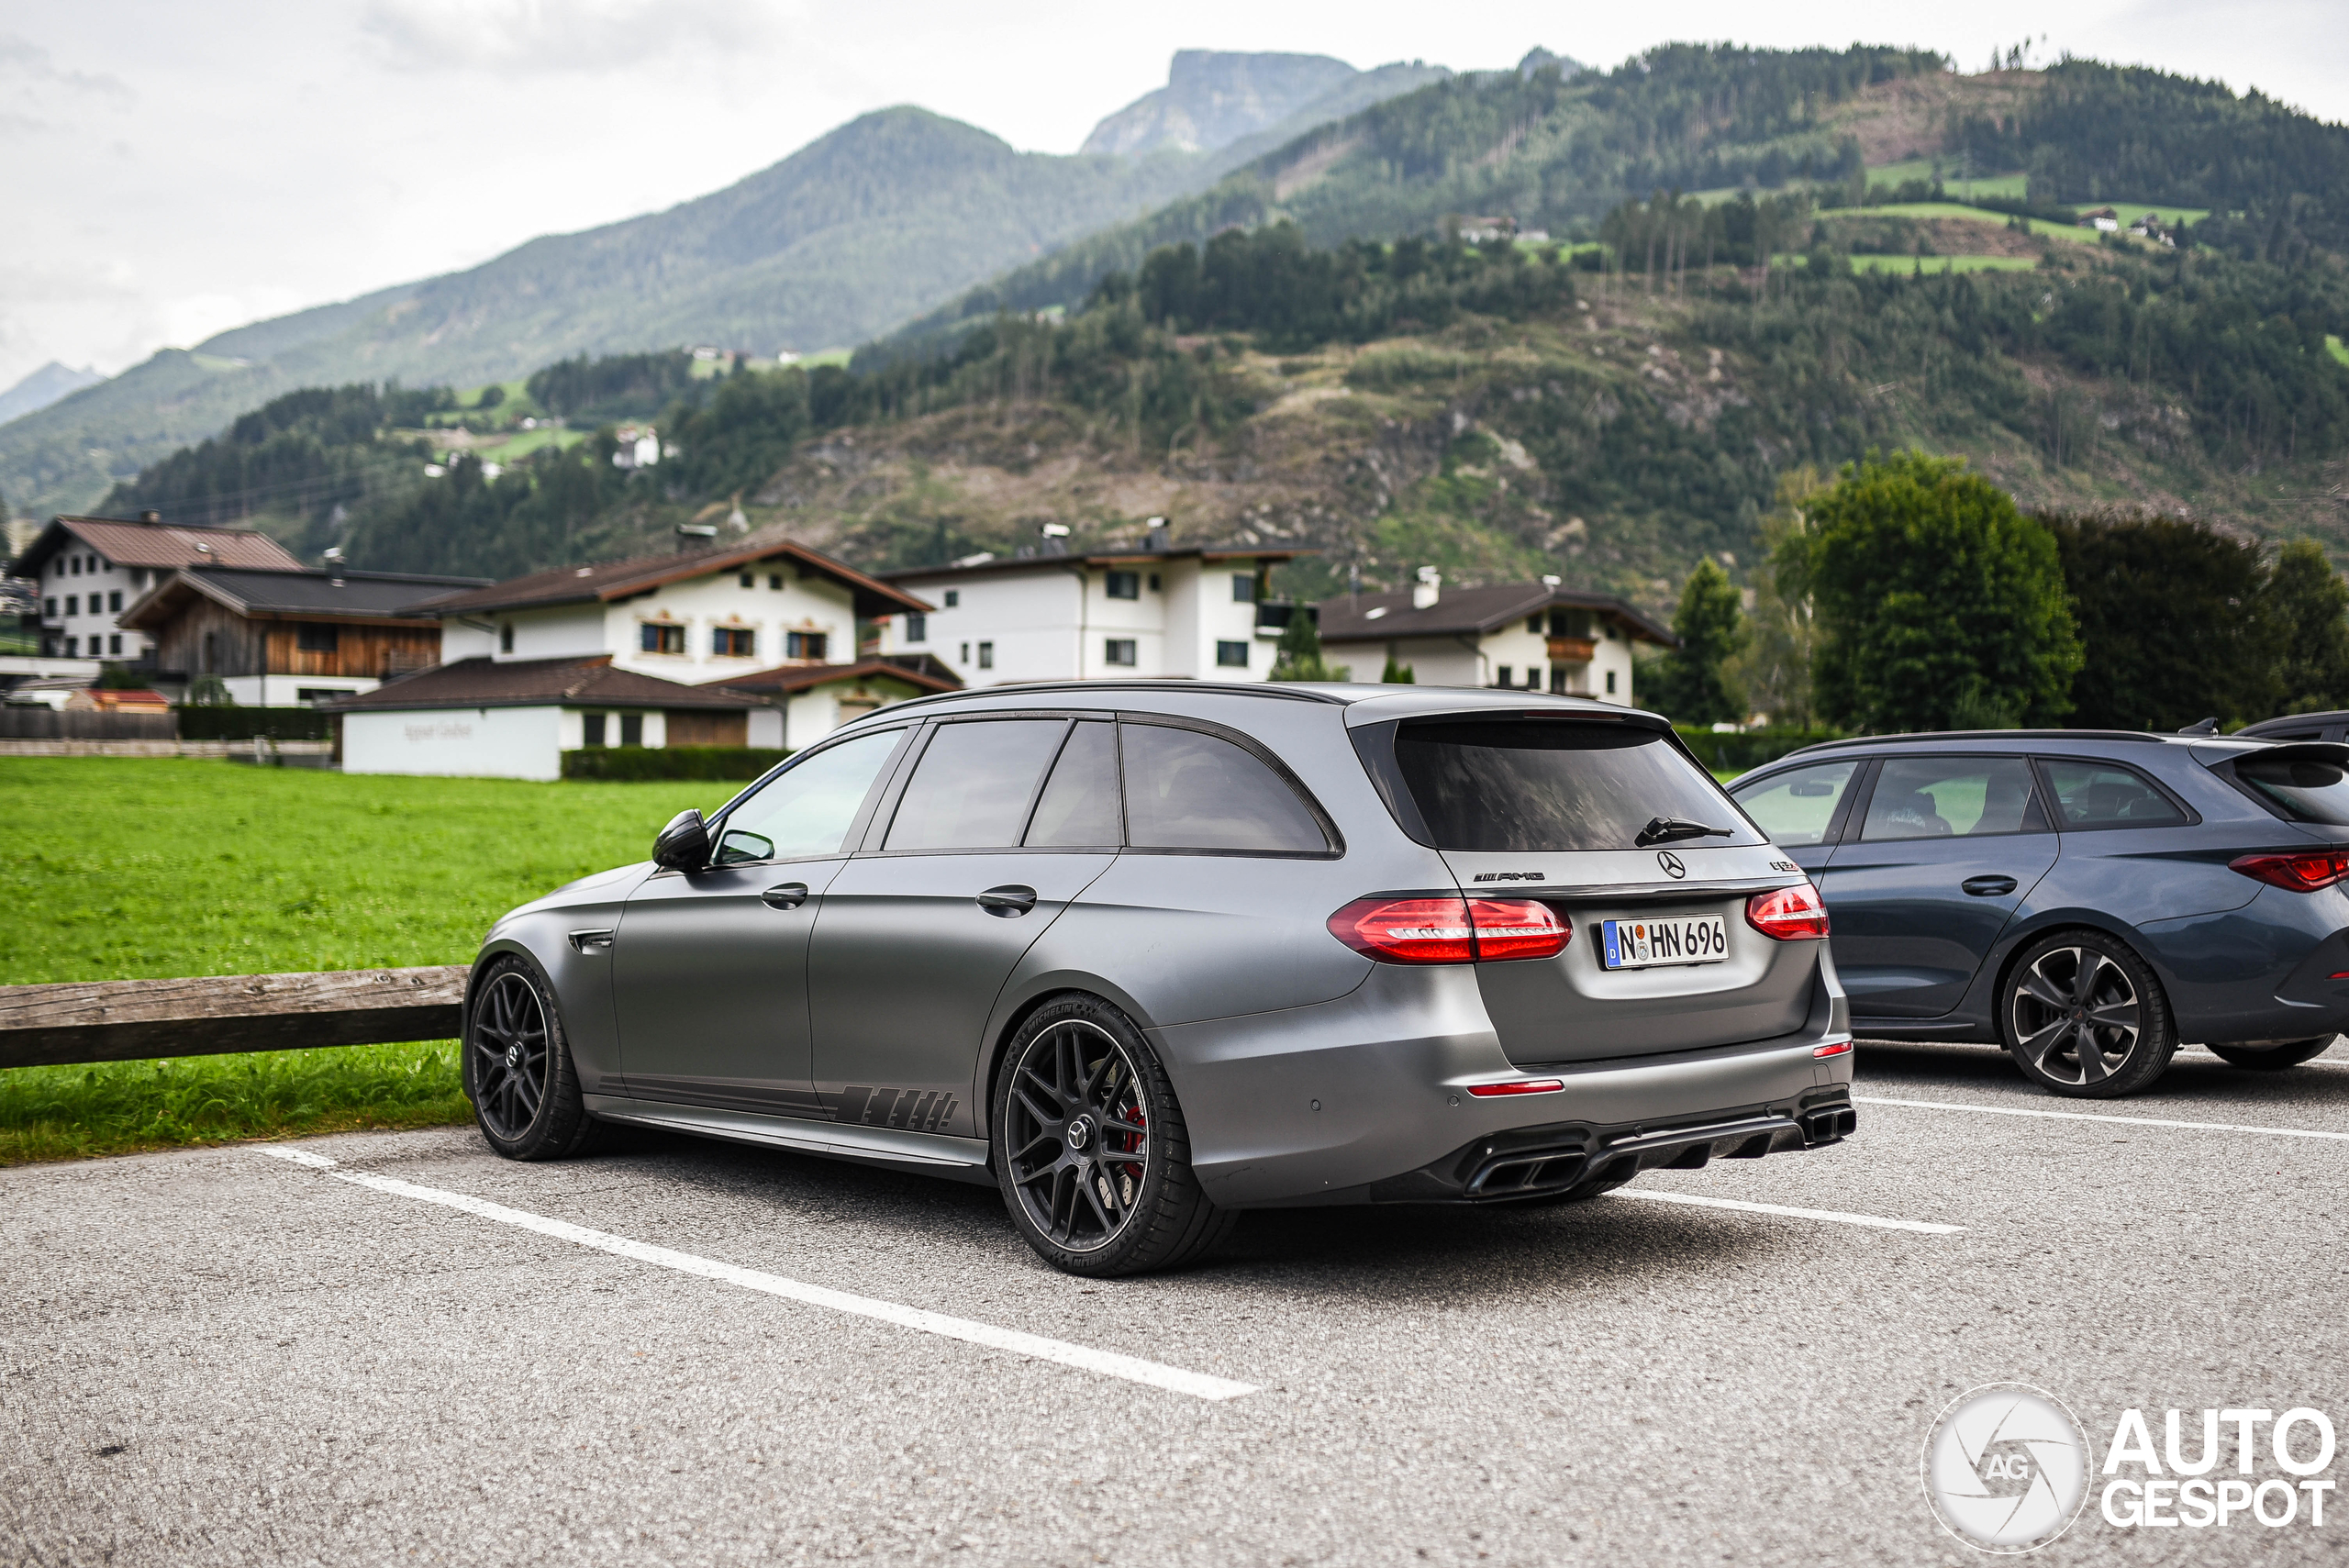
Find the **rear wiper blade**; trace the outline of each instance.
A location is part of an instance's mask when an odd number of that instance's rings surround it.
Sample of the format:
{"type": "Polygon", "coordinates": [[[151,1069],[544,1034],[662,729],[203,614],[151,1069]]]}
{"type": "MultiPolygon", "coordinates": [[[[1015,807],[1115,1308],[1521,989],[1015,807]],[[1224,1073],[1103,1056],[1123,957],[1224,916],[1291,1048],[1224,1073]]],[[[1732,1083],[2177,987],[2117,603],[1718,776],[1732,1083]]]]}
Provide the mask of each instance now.
{"type": "Polygon", "coordinates": [[[1634,840],[1639,847],[1649,847],[1654,844],[1710,836],[1731,836],[1734,829],[1709,826],[1688,820],[1658,817],[1653,817],[1634,840]]]}

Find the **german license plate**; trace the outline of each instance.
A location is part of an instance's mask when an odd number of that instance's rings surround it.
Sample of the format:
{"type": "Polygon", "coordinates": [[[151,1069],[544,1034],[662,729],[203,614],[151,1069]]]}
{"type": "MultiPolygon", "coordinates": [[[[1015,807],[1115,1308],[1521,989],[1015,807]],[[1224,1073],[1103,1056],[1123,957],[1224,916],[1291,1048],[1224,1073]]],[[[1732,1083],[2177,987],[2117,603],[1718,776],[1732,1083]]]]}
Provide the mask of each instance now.
{"type": "Polygon", "coordinates": [[[1603,968],[1612,970],[1717,962],[1726,959],[1726,927],[1724,918],[1717,915],[1633,919],[1613,919],[1601,921],[1603,968]]]}

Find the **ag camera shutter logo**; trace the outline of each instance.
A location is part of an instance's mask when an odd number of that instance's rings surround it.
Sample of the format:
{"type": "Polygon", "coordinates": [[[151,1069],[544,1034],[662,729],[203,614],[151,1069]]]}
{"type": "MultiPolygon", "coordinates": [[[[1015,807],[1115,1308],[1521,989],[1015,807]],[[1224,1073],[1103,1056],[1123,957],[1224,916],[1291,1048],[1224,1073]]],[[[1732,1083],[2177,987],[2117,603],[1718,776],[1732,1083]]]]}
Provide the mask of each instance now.
{"type": "Polygon", "coordinates": [[[2076,1518],[2086,1496],[2088,1463],[2085,1434],[2069,1409],[2049,1394],[2032,1385],[2009,1383],[1985,1385],[1961,1396],[1943,1410],[1925,1441],[1921,1479],[1929,1503],[1942,1525],[1969,1545],[1989,1552],[2008,1554],[2033,1551],[2059,1538],[2076,1518]]]}

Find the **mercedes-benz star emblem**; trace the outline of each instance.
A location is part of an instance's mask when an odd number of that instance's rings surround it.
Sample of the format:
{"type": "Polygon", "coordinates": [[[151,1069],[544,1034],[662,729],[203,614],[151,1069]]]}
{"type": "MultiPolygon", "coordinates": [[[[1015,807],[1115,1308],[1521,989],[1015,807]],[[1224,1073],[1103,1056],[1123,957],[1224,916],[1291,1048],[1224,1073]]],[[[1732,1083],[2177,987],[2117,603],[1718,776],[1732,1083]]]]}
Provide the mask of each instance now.
{"type": "Polygon", "coordinates": [[[1685,878],[1686,867],[1680,857],[1669,851],[1660,851],[1656,856],[1659,865],[1667,875],[1675,879],[1685,878]]]}
{"type": "Polygon", "coordinates": [[[1084,1115],[1072,1119],[1066,1129],[1066,1141],[1071,1149],[1084,1150],[1089,1140],[1092,1130],[1091,1119],[1084,1115]]]}

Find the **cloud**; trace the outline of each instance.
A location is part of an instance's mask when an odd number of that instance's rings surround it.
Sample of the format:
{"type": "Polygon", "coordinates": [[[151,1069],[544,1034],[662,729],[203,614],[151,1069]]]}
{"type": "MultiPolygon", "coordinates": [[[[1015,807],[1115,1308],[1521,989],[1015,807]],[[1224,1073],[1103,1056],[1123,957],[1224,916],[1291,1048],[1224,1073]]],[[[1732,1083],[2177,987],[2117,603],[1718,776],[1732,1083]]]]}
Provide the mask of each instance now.
{"type": "Polygon", "coordinates": [[[61,70],[53,63],[49,51],[19,34],[0,34],[0,74],[11,75],[27,82],[58,86],[128,103],[135,97],[129,87],[119,79],[109,74],[61,70]]]}
{"type": "Polygon", "coordinates": [[[409,71],[471,69],[501,72],[601,72],[640,67],[658,57],[696,53],[722,61],[768,50],[783,41],[782,8],[754,0],[370,0],[362,24],[388,64],[409,71]]]}

